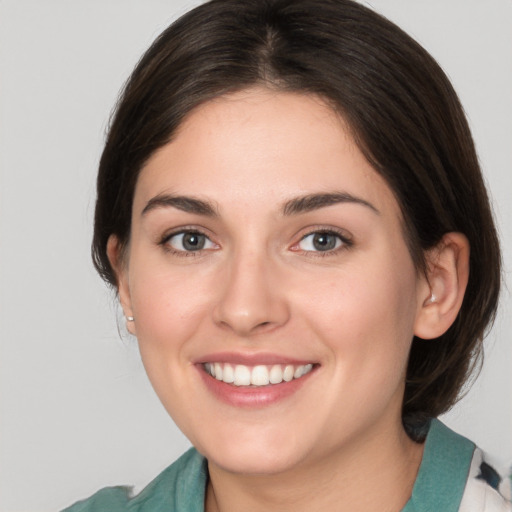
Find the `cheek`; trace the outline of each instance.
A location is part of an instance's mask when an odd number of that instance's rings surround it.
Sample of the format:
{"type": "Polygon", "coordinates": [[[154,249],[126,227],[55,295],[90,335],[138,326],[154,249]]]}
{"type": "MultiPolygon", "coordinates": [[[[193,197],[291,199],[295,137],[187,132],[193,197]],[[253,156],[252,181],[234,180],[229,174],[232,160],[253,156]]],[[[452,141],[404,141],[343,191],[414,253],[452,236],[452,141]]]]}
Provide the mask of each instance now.
{"type": "Polygon", "coordinates": [[[186,410],[190,403],[187,399],[192,388],[190,366],[191,355],[194,348],[193,340],[197,337],[197,333],[203,328],[211,300],[208,294],[209,288],[211,294],[211,279],[207,280],[198,273],[178,268],[170,271],[168,265],[157,263],[136,265],[138,259],[132,258],[131,265],[134,270],[130,278],[130,290],[136,328],[136,335],[142,360],[147,374],[157,395],[169,413],[180,427],[184,429],[183,418],[187,418],[186,410]]]}
{"type": "Polygon", "coordinates": [[[307,290],[303,300],[314,313],[332,321],[338,318],[345,328],[358,328],[365,329],[380,328],[385,324],[411,325],[410,319],[414,317],[416,306],[416,277],[414,267],[407,260],[397,263],[381,258],[379,262],[359,261],[355,264],[342,267],[334,273],[316,277],[313,281],[303,283],[303,289],[307,290]]]}
{"type": "Polygon", "coordinates": [[[172,354],[186,342],[205,320],[207,310],[211,301],[210,296],[212,292],[212,279],[184,267],[177,267],[170,271],[169,266],[164,263],[154,262],[142,265],[137,265],[137,261],[134,257],[133,268],[137,270],[130,277],[130,291],[133,310],[136,318],[137,337],[143,354],[152,351],[165,351],[172,354]]]}
{"type": "MultiPolygon", "coordinates": [[[[359,381],[358,373],[362,377],[372,373],[383,378],[403,373],[412,339],[416,312],[416,272],[407,253],[397,256],[393,251],[389,250],[378,257],[358,260],[356,265],[348,265],[338,271],[337,275],[315,280],[314,286],[310,284],[306,287],[310,293],[304,295],[302,315],[306,318],[310,327],[328,343],[333,358],[340,359],[343,363],[350,360],[350,370],[359,381]]],[[[347,371],[346,366],[342,363],[343,371],[347,371]]]]}

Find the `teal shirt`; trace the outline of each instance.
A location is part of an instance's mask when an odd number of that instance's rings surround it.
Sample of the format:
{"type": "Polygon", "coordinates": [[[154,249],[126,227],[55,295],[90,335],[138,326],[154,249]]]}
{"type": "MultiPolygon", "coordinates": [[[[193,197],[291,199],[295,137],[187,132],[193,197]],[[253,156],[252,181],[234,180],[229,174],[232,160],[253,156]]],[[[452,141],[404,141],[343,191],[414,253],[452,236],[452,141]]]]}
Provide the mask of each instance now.
{"type": "MultiPolygon", "coordinates": [[[[62,512],[204,512],[205,492],[208,474],[206,461],[195,449],[191,449],[164,471],[139,494],[133,498],[129,498],[129,489],[121,487],[104,488],[88,499],[77,503],[62,512]]],[[[423,457],[411,497],[402,512],[457,512],[464,492],[475,447],[472,442],[450,430],[437,420],[432,420],[426,440],[423,457]]]]}

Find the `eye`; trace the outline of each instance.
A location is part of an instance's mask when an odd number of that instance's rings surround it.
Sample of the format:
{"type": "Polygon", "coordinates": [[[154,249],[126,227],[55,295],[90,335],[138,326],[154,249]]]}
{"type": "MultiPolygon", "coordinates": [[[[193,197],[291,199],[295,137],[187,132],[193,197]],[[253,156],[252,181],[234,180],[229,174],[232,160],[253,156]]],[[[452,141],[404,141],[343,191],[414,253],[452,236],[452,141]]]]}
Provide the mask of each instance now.
{"type": "Polygon", "coordinates": [[[217,246],[205,235],[196,231],[184,231],[169,236],[165,241],[166,244],[170,246],[174,250],[180,252],[191,252],[214,248],[217,246]]]}
{"type": "Polygon", "coordinates": [[[348,241],[342,238],[338,233],[326,231],[318,231],[307,235],[301,239],[297,246],[299,250],[306,251],[313,251],[324,252],[336,250],[348,241]]]}

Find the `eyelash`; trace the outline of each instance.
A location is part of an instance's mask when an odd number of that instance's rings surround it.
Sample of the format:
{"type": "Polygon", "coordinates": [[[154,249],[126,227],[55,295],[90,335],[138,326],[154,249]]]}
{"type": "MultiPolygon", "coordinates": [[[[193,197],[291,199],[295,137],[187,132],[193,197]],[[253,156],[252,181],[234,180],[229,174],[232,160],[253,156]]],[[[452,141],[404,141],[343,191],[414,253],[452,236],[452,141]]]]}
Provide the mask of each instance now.
{"type": "Polygon", "coordinates": [[[292,246],[292,250],[303,254],[309,257],[327,257],[336,255],[340,252],[350,249],[354,244],[353,240],[348,236],[346,232],[328,227],[330,228],[316,227],[302,236],[298,242],[292,246]],[[323,251],[317,250],[316,251],[310,250],[303,250],[299,248],[299,244],[312,235],[321,235],[334,236],[340,241],[340,245],[337,247],[323,251]]]}
{"type": "Polygon", "coordinates": [[[182,257],[196,257],[204,254],[204,251],[208,251],[209,249],[202,248],[195,250],[181,250],[173,248],[170,244],[170,241],[175,237],[182,235],[194,235],[204,237],[212,244],[216,245],[211,240],[209,236],[200,230],[193,228],[188,228],[184,227],[170,233],[166,233],[162,238],[159,243],[163,248],[167,252],[175,256],[182,257]]]}
{"type": "MultiPolygon", "coordinates": [[[[349,249],[353,246],[353,241],[344,232],[331,228],[325,228],[319,227],[307,232],[301,237],[299,241],[292,246],[290,250],[301,253],[309,257],[327,257],[335,255],[342,251],[349,249]],[[318,250],[304,250],[299,248],[299,244],[312,235],[324,235],[336,237],[340,242],[339,246],[324,251],[318,250]]],[[[179,257],[196,257],[201,255],[212,248],[202,248],[195,250],[180,250],[173,248],[170,244],[171,239],[180,235],[195,235],[203,237],[211,244],[216,245],[207,234],[195,228],[180,228],[180,229],[164,235],[159,242],[166,252],[179,257]]]]}

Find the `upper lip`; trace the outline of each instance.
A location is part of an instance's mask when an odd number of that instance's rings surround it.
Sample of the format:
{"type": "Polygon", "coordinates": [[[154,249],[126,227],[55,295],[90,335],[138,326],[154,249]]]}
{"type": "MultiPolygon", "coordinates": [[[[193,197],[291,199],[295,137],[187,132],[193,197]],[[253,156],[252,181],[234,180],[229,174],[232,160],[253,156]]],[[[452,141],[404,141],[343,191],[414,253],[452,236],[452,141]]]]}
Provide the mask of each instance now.
{"type": "Polygon", "coordinates": [[[200,364],[218,362],[245,365],[245,366],[268,365],[281,364],[304,365],[311,363],[313,364],[317,361],[310,359],[298,359],[298,358],[285,355],[269,353],[251,353],[229,352],[216,352],[202,356],[194,361],[195,364],[200,364]]]}

